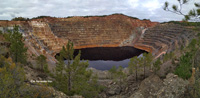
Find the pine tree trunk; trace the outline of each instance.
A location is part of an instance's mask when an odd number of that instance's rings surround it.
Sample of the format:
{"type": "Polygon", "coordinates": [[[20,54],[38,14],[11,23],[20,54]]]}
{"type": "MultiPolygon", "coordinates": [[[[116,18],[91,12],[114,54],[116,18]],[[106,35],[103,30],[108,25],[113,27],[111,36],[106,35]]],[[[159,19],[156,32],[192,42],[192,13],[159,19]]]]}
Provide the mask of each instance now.
{"type": "Polygon", "coordinates": [[[137,65],[136,67],[136,82],[137,80],[137,65]]]}
{"type": "Polygon", "coordinates": [[[120,91],[121,93],[122,86],[121,79],[121,75],[120,78],[120,85],[119,83],[120,87],[120,91]]]}
{"type": "MultiPolygon", "coordinates": [[[[15,63],[19,62],[17,60],[17,51],[15,51],[15,63]]],[[[16,48],[17,50],[17,47],[16,48]]]]}
{"type": "Polygon", "coordinates": [[[144,80],[145,78],[145,64],[144,66],[144,80]]]}
{"type": "Polygon", "coordinates": [[[68,58],[68,65],[67,66],[69,71],[68,74],[68,91],[71,92],[71,74],[70,63],[71,63],[68,58]]]}
{"type": "Polygon", "coordinates": [[[70,93],[71,89],[71,72],[69,70],[68,75],[69,75],[68,78],[68,90],[70,93]]]}
{"type": "Polygon", "coordinates": [[[43,68],[44,70],[43,65],[44,63],[41,61],[41,71],[44,71],[43,68]]]}

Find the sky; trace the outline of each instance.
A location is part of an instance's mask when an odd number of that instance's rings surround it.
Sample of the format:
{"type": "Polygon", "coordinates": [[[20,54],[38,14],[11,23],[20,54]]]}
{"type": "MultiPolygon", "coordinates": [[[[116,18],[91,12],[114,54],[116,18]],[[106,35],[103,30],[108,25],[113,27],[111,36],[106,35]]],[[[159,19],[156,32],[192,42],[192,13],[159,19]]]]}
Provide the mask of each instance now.
{"type": "MultiPolygon", "coordinates": [[[[163,5],[165,1],[167,1],[171,4],[178,4],[177,0],[0,0],[0,20],[10,20],[15,17],[22,17],[31,18],[39,16],[49,16],[58,17],[79,16],[85,16],[104,15],[108,15],[116,13],[121,13],[129,16],[136,17],[140,19],[149,19],[152,21],[162,22],[166,21],[177,20],[182,20],[184,16],[177,15],[173,13],[164,11],[163,9],[163,5]]],[[[193,2],[194,3],[200,1],[198,0],[191,0],[188,4],[183,6],[183,12],[187,13],[190,9],[194,8],[193,2]]]]}

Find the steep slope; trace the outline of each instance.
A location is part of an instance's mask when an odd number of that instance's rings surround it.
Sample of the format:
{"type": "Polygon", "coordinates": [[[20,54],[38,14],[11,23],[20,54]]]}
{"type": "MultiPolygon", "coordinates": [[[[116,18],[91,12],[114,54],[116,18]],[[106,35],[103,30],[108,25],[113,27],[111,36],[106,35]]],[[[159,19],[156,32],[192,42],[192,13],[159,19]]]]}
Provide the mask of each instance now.
{"type": "Polygon", "coordinates": [[[54,56],[61,50],[62,46],[65,46],[69,40],[73,42],[75,49],[87,48],[104,47],[117,47],[128,46],[154,53],[153,54],[157,57],[167,52],[173,51],[176,48],[181,46],[181,45],[185,46],[195,35],[191,30],[179,25],[171,24],[160,24],[156,22],[152,22],[148,20],[141,20],[131,17],[120,14],[112,14],[114,15],[104,16],[80,17],[60,18],[46,17],[44,18],[34,19],[27,21],[0,21],[0,30],[5,32],[9,29],[12,29],[14,25],[20,25],[20,32],[24,34],[25,42],[26,46],[29,47],[29,52],[33,54],[39,55],[41,54],[46,55],[49,59],[49,61],[55,62],[54,56]]]}
{"type": "Polygon", "coordinates": [[[134,45],[134,47],[140,49],[145,50],[149,52],[151,52],[157,57],[158,57],[163,54],[170,52],[176,49],[176,48],[178,49],[182,46],[186,46],[191,40],[192,39],[195,37],[196,33],[190,29],[188,29],[185,27],[180,25],[174,24],[161,24],[159,25],[155,26],[157,27],[150,28],[144,32],[144,33],[140,38],[134,45]]]}
{"type": "Polygon", "coordinates": [[[114,47],[125,46],[129,46],[131,42],[137,39],[136,36],[140,36],[140,32],[135,31],[137,27],[151,27],[156,25],[158,23],[154,23],[149,21],[143,21],[119,14],[116,15],[112,15],[103,17],[76,17],[70,18],[52,19],[48,22],[50,26],[53,33],[59,38],[71,40],[75,44],[75,48],[79,48],[98,47],[114,47]]]}

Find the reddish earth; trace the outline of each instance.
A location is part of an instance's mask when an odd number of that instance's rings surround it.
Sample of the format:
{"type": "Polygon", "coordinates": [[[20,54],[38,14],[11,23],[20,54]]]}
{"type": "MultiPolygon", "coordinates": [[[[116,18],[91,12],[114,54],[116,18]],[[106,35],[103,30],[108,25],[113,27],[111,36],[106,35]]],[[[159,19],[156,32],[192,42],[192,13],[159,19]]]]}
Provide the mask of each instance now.
{"type": "Polygon", "coordinates": [[[49,17],[37,19],[33,19],[28,21],[0,21],[0,31],[3,27],[4,32],[7,28],[12,28],[15,24],[20,26],[20,32],[23,32],[25,40],[26,46],[29,47],[29,52],[37,55],[42,54],[47,56],[50,61],[54,62],[54,56],[61,50],[62,46],[65,46],[69,40],[73,42],[75,49],[87,48],[104,47],[115,47],[130,46],[153,53],[156,57],[163,53],[173,50],[175,45],[182,42],[181,38],[185,38],[184,41],[188,41],[187,35],[190,35],[188,30],[183,29],[179,25],[177,29],[173,26],[168,29],[169,25],[163,26],[156,22],[152,22],[148,20],[141,20],[131,17],[120,14],[112,14],[114,15],[104,16],[81,17],[61,18],[57,18],[49,17]]]}

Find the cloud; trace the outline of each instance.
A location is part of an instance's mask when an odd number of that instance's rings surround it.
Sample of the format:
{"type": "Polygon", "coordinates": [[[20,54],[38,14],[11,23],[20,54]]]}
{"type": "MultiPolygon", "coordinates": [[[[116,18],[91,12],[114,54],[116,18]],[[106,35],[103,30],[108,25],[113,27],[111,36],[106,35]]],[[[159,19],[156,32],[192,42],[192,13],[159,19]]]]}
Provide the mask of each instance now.
{"type": "Polygon", "coordinates": [[[153,11],[159,8],[161,8],[162,5],[160,4],[158,0],[153,0],[149,1],[149,0],[141,5],[143,6],[141,7],[148,9],[149,11],[153,11]]]}
{"type": "MultiPolygon", "coordinates": [[[[18,16],[26,17],[30,18],[40,16],[42,15],[59,17],[76,16],[98,15],[107,15],[115,13],[122,13],[130,16],[137,17],[141,19],[145,19],[144,18],[153,20],[154,21],[162,21],[177,20],[181,20],[183,16],[179,16],[169,12],[164,11],[162,8],[165,1],[166,0],[4,0],[6,1],[0,3],[0,20],[9,20],[13,18],[14,17],[20,17],[18,16]]],[[[188,3],[190,4],[183,6],[186,8],[182,10],[187,13],[188,9],[194,7],[192,3],[188,3]]],[[[170,4],[177,4],[176,0],[167,0],[170,1],[170,4]]]]}
{"type": "Polygon", "coordinates": [[[139,2],[138,1],[140,0],[128,0],[128,2],[132,8],[135,8],[139,6],[139,2]]]}

